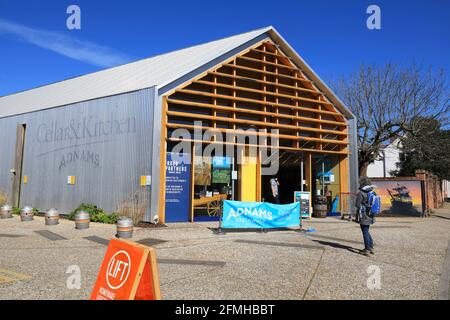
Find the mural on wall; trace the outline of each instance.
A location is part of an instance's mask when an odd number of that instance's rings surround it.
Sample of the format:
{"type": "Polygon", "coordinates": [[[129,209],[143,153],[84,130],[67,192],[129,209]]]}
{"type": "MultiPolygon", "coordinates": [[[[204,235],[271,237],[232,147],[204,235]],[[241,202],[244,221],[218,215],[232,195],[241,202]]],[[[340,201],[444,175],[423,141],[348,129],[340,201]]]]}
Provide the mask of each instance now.
{"type": "Polygon", "coordinates": [[[372,182],[376,187],[375,191],[381,196],[382,202],[382,212],[388,214],[415,215],[419,215],[423,212],[422,191],[422,186],[421,181],[407,180],[377,180],[372,182]]]}

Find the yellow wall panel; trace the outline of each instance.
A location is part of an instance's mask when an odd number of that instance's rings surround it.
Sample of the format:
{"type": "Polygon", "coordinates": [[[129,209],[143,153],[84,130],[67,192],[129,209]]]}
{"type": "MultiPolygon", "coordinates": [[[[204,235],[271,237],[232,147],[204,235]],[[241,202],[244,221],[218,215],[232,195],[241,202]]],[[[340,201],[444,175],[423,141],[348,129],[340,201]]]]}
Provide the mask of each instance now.
{"type": "Polygon", "coordinates": [[[256,202],[258,198],[257,195],[257,164],[256,159],[251,159],[247,158],[244,164],[241,165],[241,201],[250,202],[256,202]]]}

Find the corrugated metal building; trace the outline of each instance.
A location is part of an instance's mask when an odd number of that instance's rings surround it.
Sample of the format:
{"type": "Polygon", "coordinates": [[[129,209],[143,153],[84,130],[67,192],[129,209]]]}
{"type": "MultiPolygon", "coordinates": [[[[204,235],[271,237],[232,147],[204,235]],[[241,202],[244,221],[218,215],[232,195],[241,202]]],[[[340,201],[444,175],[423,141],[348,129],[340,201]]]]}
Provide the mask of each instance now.
{"type": "MultiPolygon", "coordinates": [[[[269,137],[268,129],[279,129],[279,156],[295,169],[299,162],[286,160],[292,157],[305,162],[305,168],[301,175],[306,189],[314,193],[321,188],[316,183],[317,171],[314,166],[327,156],[327,170],[336,176],[335,195],[356,190],[357,166],[355,117],[272,26],[262,29],[150,58],[0,98],[0,191],[7,193],[10,203],[16,206],[29,205],[42,209],[56,207],[67,213],[82,203],[93,203],[112,213],[125,203],[144,200],[146,208],[145,221],[158,214],[161,221],[191,221],[195,219],[196,204],[207,195],[222,194],[212,182],[197,187],[194,168],[190,177],[189,215],[182,219],[165,214],[166,154],[177,140],[172,135],[173,130],[181,128],[192,132],[199,125],[194,121],[202,121],[203,129],[226,133],[255,128],[263,132],[255,135],[269,137]]],[[[232,167],[238,176],[232,177],[234,191],[230,192],[231,198],[239,200],[263,200],[266,181],[259,175],[262,159],[257,157],[256,176],[250,187],[256,195],[248,197],[248,167],[232,167]]],[[[217,141],[205,138],[198,142],[202,148],[217,141]]],[[[233,146],[239,146],[235,139],[233,146]]]]}

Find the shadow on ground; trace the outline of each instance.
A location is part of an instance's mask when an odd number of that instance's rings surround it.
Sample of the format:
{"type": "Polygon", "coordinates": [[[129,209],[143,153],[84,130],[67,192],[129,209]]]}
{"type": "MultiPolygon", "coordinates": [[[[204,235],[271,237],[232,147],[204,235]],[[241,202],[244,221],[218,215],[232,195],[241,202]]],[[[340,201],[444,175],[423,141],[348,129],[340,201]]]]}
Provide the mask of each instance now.
{"type": "Polygon", "coordinates": [[[320,240],[312,240],[315,242],[320,244],[324,246],[328,246],[334,248],[345,250],[349,251],[353,253],[361,254],[361,250],[356,248],[333,242],[331,242],[320,240]]]}

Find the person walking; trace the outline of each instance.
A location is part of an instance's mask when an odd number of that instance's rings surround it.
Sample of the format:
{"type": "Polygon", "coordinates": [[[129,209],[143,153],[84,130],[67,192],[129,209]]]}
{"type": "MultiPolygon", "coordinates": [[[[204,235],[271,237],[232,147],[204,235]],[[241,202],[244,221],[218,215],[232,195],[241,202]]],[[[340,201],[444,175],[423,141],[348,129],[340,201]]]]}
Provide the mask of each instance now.
{"type": "Polygon", "coordinates": [[[363,237],[365,249],[360,252],[364,255],[369,256],[375,254],[374,250],[374,246],[373,239],[370,233],[370,226],[375,223],[375,215],[372,214],[368,199],[368,194],[374,190],[374,187],[371,182],[367,177],[361,177],[359,182],[360,184],[359,190],[357,194],[356,201],[355,205],[356,207],[357,218],[360,225],[363,237]]]}
{"type": "Polygon", "coordinates": [[[279,189],[280,184],[277,177],[275,175],[270,181],[271,188],[272,194],[273,199],[275,204],[280,204],[279,189]]]}

